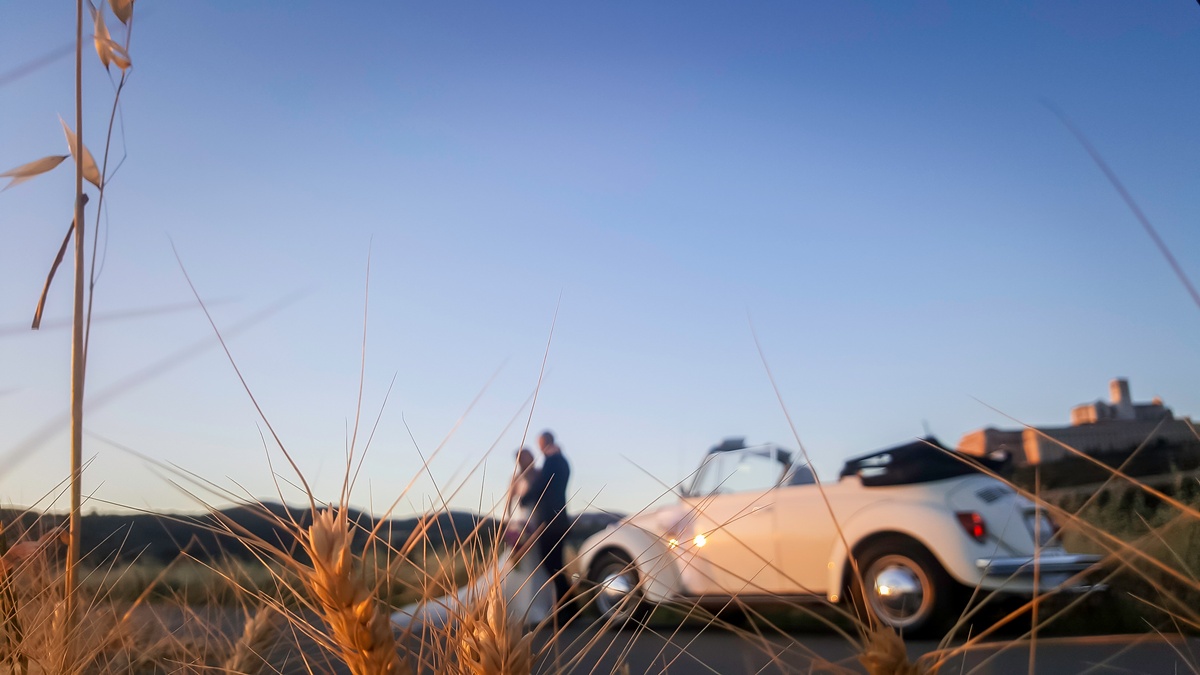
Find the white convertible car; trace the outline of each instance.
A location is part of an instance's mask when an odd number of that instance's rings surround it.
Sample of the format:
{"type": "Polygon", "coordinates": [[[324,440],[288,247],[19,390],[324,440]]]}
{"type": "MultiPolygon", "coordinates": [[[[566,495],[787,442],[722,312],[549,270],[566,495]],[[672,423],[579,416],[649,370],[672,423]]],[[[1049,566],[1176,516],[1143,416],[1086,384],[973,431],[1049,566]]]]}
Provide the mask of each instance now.
{"type": "Polygon", "coordinates": [[[940,632],[956,619],[971,589],[1028,596],[1035,592],[1088,590],[1081,574],[1098,563],[1098,556],[1068,554],[1057,542],[1055,524],[1031,502],[980,469],[996,467],[992,462],[955,454],[928,438],[847,461],[838,482],[817,485],[809,466],[793,463],[791,453],[774,445],[746,446],[741,439],[729,439],[708,452],[677,503],[631,516],[590,537],[581,547],[577,567],[594,587],[595,604],[611,624],[634,618],[657,603],[698,603],[720,606],[735,597],[739,603],[816,601],[845,602],[855,595],[882,622],[910,634],[940,632]],[[866,593],[859,592],[851,558],[856,561],[866,593]]]}

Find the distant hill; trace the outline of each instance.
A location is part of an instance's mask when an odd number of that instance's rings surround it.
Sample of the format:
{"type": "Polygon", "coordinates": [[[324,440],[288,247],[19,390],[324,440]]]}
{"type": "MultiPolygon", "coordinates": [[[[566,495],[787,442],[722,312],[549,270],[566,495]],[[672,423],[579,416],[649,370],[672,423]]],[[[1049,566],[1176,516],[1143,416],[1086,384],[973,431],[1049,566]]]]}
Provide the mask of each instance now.
{"type": "MultiPolygon", "coordinates": [[[[85,559],[94,563],[139,560],[165,563],[177,558],[182,551],[201,561],[212,561],[226,557],[250,559],[254,554],[242,539],[266,542],[303,559],[303,554],[295,539],[294,530],[284,523],[294,522],[305,528],[312,523],[310,509],[267,503],[260,505],[231,507],[208,514],[91,514],[83,516],[82,547],[85,559]]],[[[478,541],[489,545],[494,539],[499,521],[472,513],[451,511],[404,519],[389,519],[382,523],[363,512],[351,509],[348,516],[357,526],[356,545],[365,546],[368,532],[379,526],[379,538],[397,548],[402,547],[420,528],[428,545],[439,549],[463,540],[478,531],[478,541]]],[[[64,522],[65,516],[0,508],[0,521],[7,536],[14,537],[14,532],[44,532],[64,522]]],[[[578,515],[568,539],[576,543],[618,520],[619,516],[592,512],[578,515]]]]}
{"type": "MultiPolygon", "coordinates": [[[[85,558],[94,561],[129,561],[137,559],[165,562],[175,559],[184,550],[199,560],[210,561],[223,557],[252,558],[252,552],[242,540],[259,540],[296,555],[302,555],[295,539],[293,529],[283,523],[294,522],[305,528],[311,524],[311,513],[308,509],[270,504],[232,507],[201,515],[153,514],[91,514],[83,516],[82,547],[85,558]]],[[[489,518],[466,512],[440,512],[429,516],[387,520],[379,528],[379,537],[397,547],[402,546],[425,521],[424,533],[430,545],[440,547],[464,539],[478,528],[482,537],[489,538],[493,530],[488,526],[489,518]]],[[[5,533],[29,530],[44,532],[64,521],[65,516],[4,509],[0,513],[5,533]]],[[[361,511],[349,510],[349,519],[357,525],[356,545],[363,546],[369,532],[380,523],[361,511]]]]}

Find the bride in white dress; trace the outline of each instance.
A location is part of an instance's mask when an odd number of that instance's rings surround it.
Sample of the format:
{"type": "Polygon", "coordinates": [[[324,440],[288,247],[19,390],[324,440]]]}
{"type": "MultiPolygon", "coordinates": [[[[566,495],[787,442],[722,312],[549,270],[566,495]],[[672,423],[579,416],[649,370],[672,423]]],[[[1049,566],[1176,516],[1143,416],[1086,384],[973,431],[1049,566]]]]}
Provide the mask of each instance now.
{"type": "Polygon", "coordinates": [[[462,588],[454,595],[429,599],[401,608],[392,615],[392,622],[400,627],[445,626],[454,615],[468,611],[472,606],[488,600],[489,594],[498,592],[507,610],[510,620],[519,624],[532,625],[545,621],[552,611],[554,590],[539,562],[539,551],[530,549],[536,534],[536,523],[532,522],[531,508],[521,506],[520,501],[536,478],[538,469],[533,465],[533,452],[523,447],[517,454],[517,467],[506,498],[506,518],[497,555],[473,582],[462,588]]]}

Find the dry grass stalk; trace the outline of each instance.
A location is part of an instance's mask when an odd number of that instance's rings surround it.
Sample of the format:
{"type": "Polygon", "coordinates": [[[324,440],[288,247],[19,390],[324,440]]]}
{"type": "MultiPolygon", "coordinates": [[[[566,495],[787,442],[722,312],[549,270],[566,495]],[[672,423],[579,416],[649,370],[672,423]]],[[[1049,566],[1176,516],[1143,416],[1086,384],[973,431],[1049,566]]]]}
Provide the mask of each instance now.
{"type": "Polygon", "coordinates": [[[60,116],[60,122],[67,140],[70,153],[78,161],[82,162],[83,177],[98,188],[102,187],[102,178],[98,167],[93,156],[86,146],[81,145],[76,135],[60,116]]]}
{"type": "MultiPolygon", "coordinates": [[[[113,673],[129,673],[159,670],[165,665],[173,669],[182,664],[200,665],[204,663],[203,654],[205,650],[172,635],[165,634],[161,626],[145,624],[135,627],[132,622],[126,622],[113,634],[110,647],[88,668],[88,672],[113,673]]],[[[96,609],[89,609],[86,614],[91,615],[96,609]]]]}
{"type": "Polygon", "coordinates": [[[520,623],[509,616],[507,604],[498,582],[492,585],[493,590],[470,607],[459,616],[457,660],[463,674],[476,675],[527,675],[531,673],[533,664],[532,643],[532,633],[525,633],[520,623]]]}
{"type": "Polygon", "coordinates": [[[253,616],[248,617],[241,635],[228,659],[224,662],[223,671],[231,673],[242,673],[248,675],[253,675],[261,671],[266,662],[264,657],[276,642],[280,616],[271,605],[262,605],[253,616]]]}
{"type": "Polygon", "coordinates": [[[66,159],[68,155],[51,155],[25,164],[0,174],[0,178],[11,178],[9,182],[0,192],[31,179],[36,176],[54,169],[66,159]]]}
{"type": "Polygon", "coordinates": [[[157,660],[154,655],[162,651],[147,649],[150,637],[147,631],[138,630],[110,603],[80,600],[75,617],[69,617],[60,573],[42,562],[17,571],[17,595],[20,601],[17,612],[26,630],[12,647],[29,660],[17,672],[49,673],[124,672],[157,660]]]}
{"type": "Polygon", "coordinates": [[[915,664],[909,661],[904,642],[898,634],[889,627],[879,626],[867,632],[863,653],[859,656],[859,660],[870,675],[934,675],[938,668],[926,666],[919,662],[915,664]]]}
{"type": "Polygon", "coordinates": [[[12,570],[17,561],[16,550],[8,548],[8,542],[2,527],[0,527],[0,578],[0,662],[10,664],[15,673],[22,675],[28,671],[29,660],[22,648],[24,633],[19,615],[20,601],[13,587],[12,570]]]}
{"type": "Polygon", "coordinates": [[[305,583],[318,603],[318,608],[329,628],[335,645],[346,664],[355,675],[380,675],[412,672],[400,657],[388,614],[375,597],[374,590],[363,581],[351,548],[353,532],[344,509],[324,510],[316,514],[304,545],[314,564],[304,577],[305,583]]]}
{"type": "MultiPolygon", "coordinates": [[[[75,62],[74,77],[75,130],[60,118],[71,154],[75,159],[74,216],[68,238],[75,241],[71,357],[70,456],[71,473],[70,486],[69,538],[63,584],[67,590],[63,595],[65,627],[61,637],[68,642],[59,649],[67,654],[60,663],[63,669],[79,659],[71,655],[72,647],[70,641],[75,639],[77,572],[81,551],[81,501],[84,374],[86,370],[86,337],[91,317],[91,299],[96,279],[95,244],[93,250],[90,285],[85,295],[86,260],[84,210],[88,197],[84,191],[84,179],[97,188],[102,201],[106,183],[104,174],[83,142],[83,0],[76,0],[75,62]]],[[[113,0],[113,10],[126,26],[124,46],[113,41],[103,18],[103,7],[99,10],[88,0],[94,23],[94,40],[99,58],[105,67],[115,63],[123,72],[114,99],[105,148],[106,165],[120,94],[129,66],[129,26],[132,19],[132,0],[113,0]]],[[[61,165],[66,156],[51,155],[0,174],[0,178],[10,178],[8,188],[61,165]]],[[[43,312],[45,296],[44,291],[31,326],[37,330],[43,312]]],[[[65,251],[65,243],[48,276],[47,287],[65,251]]],[[[5,627],[12,625],[12,621],[5,621],[5,627]]]]}

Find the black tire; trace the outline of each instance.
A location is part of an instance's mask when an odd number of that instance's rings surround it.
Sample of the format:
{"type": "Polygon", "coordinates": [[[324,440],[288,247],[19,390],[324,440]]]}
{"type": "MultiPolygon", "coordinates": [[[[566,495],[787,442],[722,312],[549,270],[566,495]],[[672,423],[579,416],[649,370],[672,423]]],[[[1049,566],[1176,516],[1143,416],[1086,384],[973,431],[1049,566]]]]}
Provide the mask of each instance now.
{"type": "Polygon", "coordinates": [[[604,627],[621,628],[644,619],[649,612],[649,607],[644,599],[641,584],[641,577],[635,565],[625,553],[614,551],[607,551],[599,556],[593,561],[589,575],[591,589],[589,590],[590,602],[598,611],[600,621],[604,627]]]}
{"type": "Polygon", "coordinates": [[[867,621],[867,615],[909,637],[938,637],[952,626],[961,611],[959,586],[948,574],[937,560],[924,546],[909,538],[897,535],[876,539],[859,549],[857,556],[862,585],[853,577],[850,586],[851,599],[863,621],[867,621]]]}
{"type": "Polygon", "coordinates": [[[752,631],[754,627],[754,620],[751,612],[747,606],[736,598],[732,598],[729,602],[716,609],[713,616],[722,627],[734,630],[745,630],[752,631]]]}

